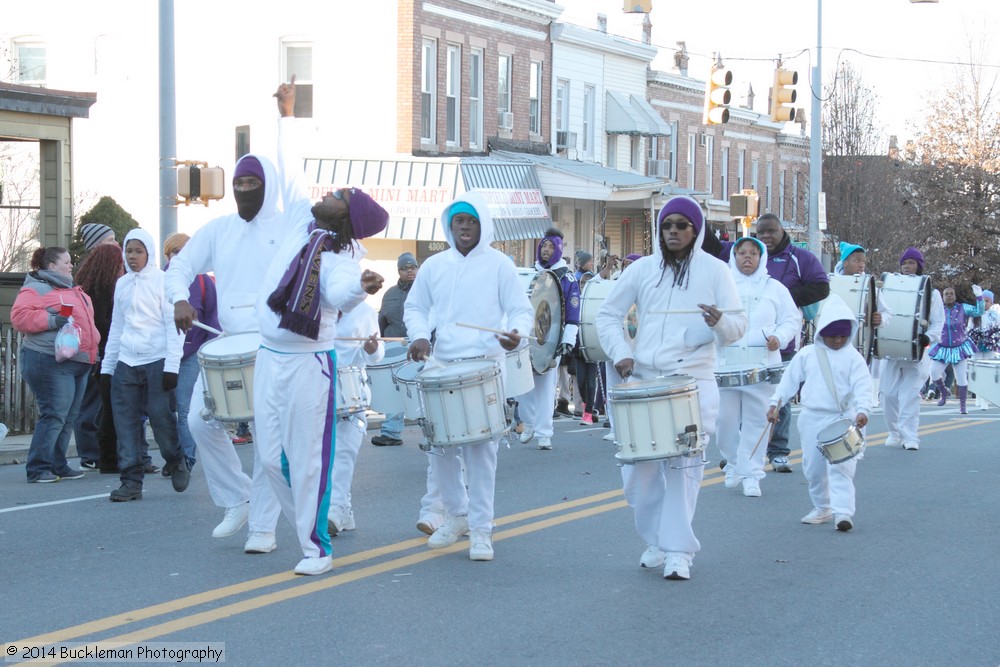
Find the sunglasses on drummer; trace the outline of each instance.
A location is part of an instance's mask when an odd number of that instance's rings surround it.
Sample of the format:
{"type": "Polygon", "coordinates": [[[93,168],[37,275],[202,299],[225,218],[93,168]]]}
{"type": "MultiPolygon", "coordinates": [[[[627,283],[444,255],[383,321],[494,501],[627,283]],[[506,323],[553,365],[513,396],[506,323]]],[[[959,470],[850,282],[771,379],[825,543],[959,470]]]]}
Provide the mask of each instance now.
{"type": "Polygon", "coordinates": [[[669,230],[673,227],[680,231],[685,231],[692,223],[685,221],[670,221],[666,220],[661,223],[661,228],[664,230],[669,230]]]}

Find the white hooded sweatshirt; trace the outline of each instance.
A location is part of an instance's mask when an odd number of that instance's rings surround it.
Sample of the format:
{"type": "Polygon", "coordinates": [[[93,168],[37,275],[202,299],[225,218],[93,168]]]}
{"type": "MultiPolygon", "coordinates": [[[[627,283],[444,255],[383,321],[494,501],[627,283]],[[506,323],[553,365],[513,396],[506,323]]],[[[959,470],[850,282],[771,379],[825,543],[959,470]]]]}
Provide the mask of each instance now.
{"type": "Polygon", "coordinates": [[[118,361],[134,367],[165,359],[164,372],[177,374],[183,350],[184,334],[178,334],[174,324],[172,303],[165,297],[164,272],[155,266],[156,247],[151,234],[142,228],[132,229],[126,236],[123,248],[132,240],[139,240],[145,247],[149,257],[146,266],[138,272],[133,272],[125,259],[126,274],[116,281],[112,320],[101,368],[101,374],[113,374],[118,361]]]}
{"type": "Polygon", "coordinates": [[[410,340],[431,339],[432,319],[437,324],[433,353],[434,358],[446,362],[461,358],[478,357],[502,358],[506,353],[493,333],[456,325],[462,323],[502,330],[516,330],[521,334],[529,333],[533,327],[534,311],[514,264],[507,256],[490,246],[494,239],[494,225],[486,200],[477,192],[466,192],[446,207],[440,217],[445,236],[452,247],[427,259],[418,273],[405,304],[404,320],[410,340]],[[456,248],[451,228],[451,207],[458,202],[469,203],[477,211],[481,228],[480,242],[464,257],[456,248]]]}
{"type": "Polygon", "coordinates": [[[856,333],[858,325],[855,315],[839,295],[830,295],[817,318],[815,342],[802,348],[792,359],[769,402],[773,407],[780,400],[783,406],[798,392],[801,384],[800,404],[804,410],[837,415],[853,420],[859,413],[870,414],[872,394],[872,380],[865,360],[850,342],[856,333]],[[839,320],[849,320],[852,324],[852,331],[847,343],[838,351],[828,348],[819,332],[829,324],[839,320]],[[829,362],[832,379],[840,405],[835,404],[816,353],[821,349],[825,351],[829,362]]]}
{"type": "Polygon", "coordinates": [[[724,346],[739,340],[747,330],[747,316],[741,312],[724,313],[713,330],[706,323],[697,304],[713,305],[720,309],[738,310],[742,308],[733,278],[726,264],[701,249],[705,228],[703,224],[694,242],[686,284],[674,285],[674,271],[662,265],[664,260],[658,236],[654,240],[655,252],[630,264],[627,271],[623,271],[600,309],[596,319],[601,346],[616,364],[626,358],[633,358],[636,364],[666,374],[686,374],[700,380],[713,381],[716,356],[715,343],[724,346]],[[633,302],[638,307],[638,331],[634,344],[630,345],[624,334],[622,323],[633,302]],[[684,314],[662,314],[669,310],[692,311],[684,314]]]}
{"type": "Polygon", "coordinates": [[[743,306],[747,311],[749,322],[745,335],[730,347],[751,348],[766,348],[767,337],[774,335],[779,341],[778,350],[766,351],[767,365],[772,366],[781,365],[781,350],[799,335],[802,324],[802,316],[789,291],[781,282],[770,277],[767,270],[767,246],[752,237],[748,243],[753,243],[761,253],[760,262],[752,275],[745,275],[740,271],[735,244],[730,254],[729,265],[743,306]]]}

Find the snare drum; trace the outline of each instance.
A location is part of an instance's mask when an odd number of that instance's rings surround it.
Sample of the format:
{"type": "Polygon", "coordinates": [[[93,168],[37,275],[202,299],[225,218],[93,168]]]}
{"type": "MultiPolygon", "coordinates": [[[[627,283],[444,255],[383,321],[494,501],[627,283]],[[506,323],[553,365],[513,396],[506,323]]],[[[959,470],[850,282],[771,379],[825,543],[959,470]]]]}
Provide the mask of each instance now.
{"type": "Polygon", "coordinates": [[[370,388],[370,406],[372,410],[388,415],[403,413],[402,391],[393,377],[393,372],[405,363],[408,348],[404,343],[394,342],[385,343],[385,350],[383,359],[380,363],[367,366],[367,382],[370,388]]]}
{"type": "MultiPolygon", "coordinates": [[[[581,304],[579,329],[580,351],[584,360],[590,363],[605,361],[612,361],[609,356],[602,348],[599,338],[596,321],[598,313],[606,298],[614,286],[614,281],[608,280],[592,280],[585,284],[581,291],[581,304]]],[[[633,305],[623,321],[623,329],[627,341],[631,343],[637,335],[638,323],[636,307],[633,305]]]]}
{"type": "Polygon", "coordinates": [[[787,367],[790,362],[784,362],[783,364],[776,366],[771,366],[767,368],[768,380],[769,383],[775,385],[779,384],[787,367]]]}
{"type": "Polygon", "coordinates": [[[522,346],[514,350],[506,352],[505,358],[506,370],[504,381],[505,397],[510,398],[522,395],[533,389],[534,383],[529,346],[522,346]]]}
{"type": "Polygon", "coordinates": [[[645,380],[632,381],[610,387],[609,400],[615,426],[616,445],[620,448],[615,458],[624,463],[634,463],[683,456],[693,456],[703,451],[701,418],[697,384],[693,377],[678,375],[645,380]]]}
{"type": "Polygon", "coordinates": [[[893,273],[883,273],[881,295],[884,302],[890,310],[891,318],[889,322],[880,326],[875,344],[875,357],[882,359],[897,359],[907,361],[918,361],[922,358],[924,350],[919,341],[919,336],[926,331],[930,310],[932,286],[929,276],[906,275],[893,273]]]}
{"type": "Polygon", "coordinates": [[[363,379],[363,372],[360,367],[346,366],[337,368],[337,378],[336,397],[337,403],[336,416],[342,417],[352,414],[365,411],[368,406],[370,394],[369,389],[363,379]]]}
{"type": "Polygon", "coordinates": [[[855,457],[862,451],[865,441],[861,431],[848,419],[841,419],[820,431],[817,437],[818,443],[817,447],[827,461],[831,464],[838,464],[855,457]]]}
{"type": "Polygon", "coordinates": [[[717,383],[720,389],[753,385],[763,383],[769,381],[769,376],[768,369],[763,365],[759,367],[745,366],[733,366],[726,365],[715,368],[715,375],[717,383]]]}
{"type": "Polygon", "coordinates": [[[235,423],[252,421],[253,417],[253,380],[256,355],[261,343],[261,335],[255,332],[221,336],[204,343],[197,352],[202,374],[206,408],[211,417],[221,422],[235,423]]]}
{"type": "Polygon", "coordinates": [[[985,400],[995,405],[1000,405],[1000,360],[988,359],[969,359],[968,363],[968,382],[969,390],[985,400]]]}
{"type": "Polygon", "coordinates": [[[866,361],[870,361],[873,349],[875,330],[872,323],[873,315],[877,311],[875,281],[874,276],[867,274],[858,274],[847,276],[840,274],[829,274],[830,293],[839,295],[856,316],[858,323],[857,331],[853,343],[854,347],[862,354],[866,361]]]}
{"type": "Polygon", "coordinates": [[[406,361],[394,370],[394,377],[401,399],[403,415],[405,419],[416,420],[423,416],[421,407],[418,383],[418,374],[425,367],[425,362],[406,361]]]}
{"type": "Polygon", "coordinates": [[[498,438],[507,431],[506,404],[501,384],[501,368],[498,362],[484,359],[455,361],[445,365],[423,369],[417,376],[424,415],[421,425],[428,444],[432,446],[460,445],[486,442],[498,438]]]}

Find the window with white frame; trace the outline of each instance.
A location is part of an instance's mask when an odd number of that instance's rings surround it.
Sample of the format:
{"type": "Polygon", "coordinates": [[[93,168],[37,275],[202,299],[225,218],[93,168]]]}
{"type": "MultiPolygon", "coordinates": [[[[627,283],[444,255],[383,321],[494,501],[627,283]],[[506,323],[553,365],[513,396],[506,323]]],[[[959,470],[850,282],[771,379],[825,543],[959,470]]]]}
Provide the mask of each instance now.
{"type": "Polygon", "coordinates": [[[765,173],[765,182],[764,186],[765,198],[765,211],[771,211],[773,207],[772,202],[772,189],[773,167],[773,162],[769,160],[766,162],[765,173]]]}
{"type": "Polygon", "coordinates": [[[47,75],[46,68],[46,44],[38,38],[20,38],[14,40],[12,46],[16,79],[15,80],[18,84],[43,86],[46,82],[47,75]]]}
{"type": "Polygon", "coordinates": [[[779,171],[778,196],[778,215],[779,219],[784,220],[785,218],[785,197],[786,171],[783,169],[779,171]]]}
{"type": "Polygon", "coordinates": [[[292,39],[284,39],[282,43],[282,69],[284,81],[295,79],[296,97],[294,113],[296,118],[312,118],[314,114],[313,103],[314,94],[313,87],[313,44],[308,41],[292,39]]]}
{"type": "Polygon", "coordinates": [[[535,134],[541,134],[542,122],[541,123],[542,105],[542,63],[537,61],[530,62],[529,81],[529,132],[535,134]]]}
{"type": "Polygon", "coordinates": [[[714,191],[714,136],[705,136],[705,153],[706,175],[706,182],[705,191],[711,195],[714,191]]]}
{"type": "Polygon", "coordinates": [[[558,80],[556,87],[556,131],[567,131],[569,124],[569,81],[563,80],[558,80]]]}
{"type": "Polygon", "coordinates": [[[589,158],[593,156],[593,138],[595,118],[595,110],[596,88],[592,85],[585,85],[584,90],[582,150],[585,157],[589,158]]]}
{"type": "Polygon", "coordinates": [[[445,88],[446,96],[446,142],[451,145],[460,145],[461,141],[460,131],[461,123],[460,109],[461,89],[461,45],[448,45],[446,60],[445,88]]]}
{"type": "Polygon", "coordinates": [[[483,53],[482,49],[473,49],[470,55],[469,80],[469,140],[470,148],[483,148],[483,53]]]}
{"type": "Polygon", "coordinates": [[[676,183],[678,179],[679,147],[679,122],[674,120],[671,124],[670,153],[669,158],[670,162],[669,177],[672,182],[676,183]]]}
{"type": "Polygon", "coordinates": [[[433,39],[425,38],[422,42],[421,75],[421,130],[420,137],[422,141],[431,143],[435,142],[437,71],[437,42],[433,39]]]}
{"type": "Polygon", "coordinates": [[[617,144],[618,134],[609,134],[607,144],[607,166],[613,169],[617,169],[617,156],[618,146],[617,144]]]}
{"type": "Polygon", "coordinates": [[[720,199],[728,201],[730,193],[729,188],[729,164],[730,152],[729,147],[723,147],[721,153],[721,194],[720,199]]]}
{"type": "Polygon", "coordinates": [[[651,175],[653,161],[657,160],[658,154],[658,136],[648,136],[646,143],[646,156],[648,169],[647,170],[647,175],[651,175]]]}
{"type": "Polygon", "coordinates": [[[740,192],[745,189],[745,169],[746,149],[740,149],[738,153],[737,176],[737,185],[740,192]]]}
{"type": "Polygon", "coordinates": [[[697,133],[689,133],[688,138],[687,165],[687,187],[692,190],[696,188],[696,151],[697,133]]]}
{"type": "Polygon", "coordinates": [[[758,186],[759,166],[759,160],[753,157],[751,167],[751,177],[750,186],[754,191],[759,192],[758,186]]]}
{"type": "Polygon", "coordinates": [[[637,135],[632,135],[630,138],[630,170],[634,171],[638,171],[640,167],[641,145],[641,136],[637,135]]]}
{"type": "Polygon", "coordinates": [[[499,55],[498,60],[498,126],[502,129],[511,130],[513,126],[512,107],[512,56],[508,55],[499,55]]]}

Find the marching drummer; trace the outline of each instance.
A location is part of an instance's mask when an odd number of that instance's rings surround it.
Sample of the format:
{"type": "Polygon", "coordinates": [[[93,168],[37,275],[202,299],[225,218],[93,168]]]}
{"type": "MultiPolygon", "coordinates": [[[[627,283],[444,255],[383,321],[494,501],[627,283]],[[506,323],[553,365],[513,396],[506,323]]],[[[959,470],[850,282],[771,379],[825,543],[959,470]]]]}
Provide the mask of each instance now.
{"type": "MultiPolygon", "coordinates": [[[[741,340],[720,351],[724,355],[727,348],[757,349],[763,364],[761,368],[781,365],[781,349],[798,335],[803,319],[787,288],[767,273],[767,247],[754,237],[742,237],[733,247],[729,262],[733,276],[749,321],[747,331],[741,340]]],[[[760,481],[765,478],[766,446],[761,442],[768,427],[765,415],[772,388],[769,382],[720,388],[720,414],[725,415],[718,427],[718,446],[727,463],[724,468],[726,488],[741,486],[745,497],[761,496],[760,481]]]]}
{"type": "MultiPolygon", "coordinates": [[[[701,249],[705,228],[704,214],[699,204],[687,196],[670,198],[657,217],[658,241],[653,255],[638,259],[622,273],[596,316],[600,342],[622,377],[639,376],[644,378],[680,374],[692,376],[697,383],[703,446],[714,431],[719,407],[719,395],[714,373],[716,353],[715,342],[725,346],[740,339],[747,330],[747,322],[730,269],[701,249]],[[621,323],[634,303],[640,323],[633,351],[621,323]]],[[[622,466],[625,497],[634,512],[636,530],[647,546],[639,561],[644,568],[663,568],[663,577],[676,580],[689,580],[691,561],[701,547],[691,527],[704,470],[702,458],[676,457],[622,466]]]]}
{"type": "MultiPolygon", "coordinates": [[[[495,361],[503,367],[505,351],[515,350],[522,342],[518,333],[532,329],[533,309],[512,262],[503,253],[489,246],[494,239],[493,221],[483,195],[468,191],[446,207],[441,216],[441,224],[450,248],[427,259],[417,276],[405,305],[404,319],[411,341],[409,356],[416,361],[426,360],[425,369],[439,367],[460,358],[481,357],[495,361]],[[463,327],[457,323],[471,323],[480,327],[511,332],[495,335],[475,328],[463,327]],[[432,316],[437,325],[433,357],[430,345],[432,316]]],[[[448,547],[465,534],[470,534],[470,560],[492,560],[494,553],[492,539],[495,479],[499,438],[463,445],[461,454],[453,447],[445,447],[429,459],[448,517],[427,540],[431,549],[448,547]],[[468,483],[467,497],[463,476],[460,456],[464,456],[468,483]]]]}
{"type": "MultiPolygon", "coordinates": [[[[576,278],[562,257],[562,239],[554,234],[547,234],[538,244],[535,267],[536,271],[551,270],[560,281],[565,323],[560,341],[555,351],[555,365],[543,373],[535,375],[533,389],[518,398],[520,418],[526,423],[520,438],[521,443],[527,443],[537,436],[539,450],[551,450],[551,444],[554,403],[560,358],[570,354],[575,344],[579,325],[580,301],[580,288],[576,278]]],[[[593,410],[593,405],[583,405],[582,411],[593,410]]],[[[594,398],[589,397],[591,404],[594,398]]]]}
{"type": "Polygon", "coordinates": [[[808,483],[813,509],[801,519],[801,523],[817,525],[833,521],[838,531],[846,532],[854,527],[855,493],[853,481],[859,455],[836,464],[829,463],[817,446],[823,433],[837,422],[846,418],[859,430],[867,424],[872,392],[870,376],[865,359],[851,344],[858,325],[855,315],[840,296],[831,295],[817,317],[818,334],[814,343],[801,349],[793,358],[771,398],[767,418],[773,424],[778,423],[780,406],[787,403],[798,392],[801,396],[801,410],[797,422],[803,454],[803,471],[808,483]]]}

